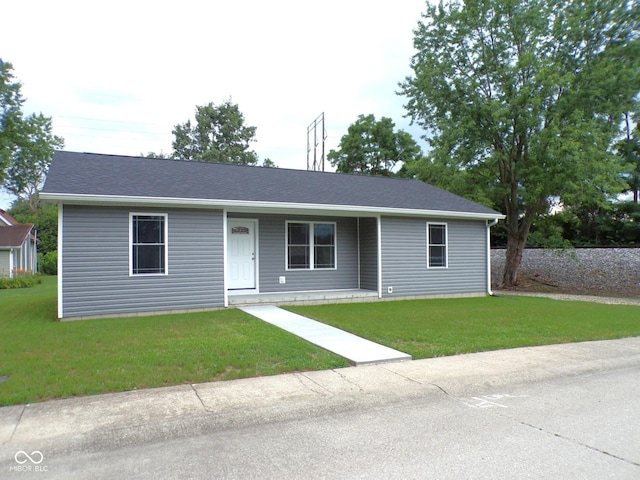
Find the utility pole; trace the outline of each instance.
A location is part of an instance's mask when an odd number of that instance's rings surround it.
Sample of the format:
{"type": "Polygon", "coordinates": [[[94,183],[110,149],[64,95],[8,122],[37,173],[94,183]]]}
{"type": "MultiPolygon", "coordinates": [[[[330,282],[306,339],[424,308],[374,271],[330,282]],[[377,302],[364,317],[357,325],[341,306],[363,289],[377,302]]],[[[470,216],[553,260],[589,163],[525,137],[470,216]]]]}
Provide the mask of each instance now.
{"type": "Polygon", "coordinates": [[[325,171],[325,140],[327,137],[325,128],[324,111],[307,127],[307,170],[318,171],[325,171]],[[319,159],[318,157],[318,146],[321,140],[321,154],[319,159]],[[311,162],[310,154],[313,147],[313,161],[311,162]],[[311,142],[311,134],[313,131],[313,142],[311,142]]]}

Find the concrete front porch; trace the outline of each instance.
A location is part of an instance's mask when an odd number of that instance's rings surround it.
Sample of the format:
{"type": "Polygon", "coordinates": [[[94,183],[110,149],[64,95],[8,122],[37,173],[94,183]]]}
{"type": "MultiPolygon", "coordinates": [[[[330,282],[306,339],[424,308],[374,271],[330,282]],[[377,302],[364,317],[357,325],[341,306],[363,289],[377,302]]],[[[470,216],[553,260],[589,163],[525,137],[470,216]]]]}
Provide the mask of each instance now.
{"type": "Polygon", "coordinates": [[[293,305],[306,305],[328,303],[343,303],[375,301],[378,297],[378,293],[372,290],[358,289],[352,289],[348,290],[330,290],[298,292],[268,293],[241,293],[237,292],[229,293],[228,298],[229,306],[257,305],[261,304],[280,305],[286,304],[293,305]]]}

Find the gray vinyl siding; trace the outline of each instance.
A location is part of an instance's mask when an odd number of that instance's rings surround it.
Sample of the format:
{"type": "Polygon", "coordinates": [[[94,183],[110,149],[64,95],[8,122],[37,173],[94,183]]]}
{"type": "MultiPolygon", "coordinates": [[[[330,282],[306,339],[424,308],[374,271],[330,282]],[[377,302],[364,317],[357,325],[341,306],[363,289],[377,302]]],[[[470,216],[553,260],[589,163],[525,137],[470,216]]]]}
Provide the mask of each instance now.
{"type": "Polygon", "coordinates": [[[10,261],[11,251],[7,249],[8,250],[0,250],[0,278],[3,277],[9,278],[11,275],[10,261]]]}
{"type": "Polygon", "coordinates": [[[62,293],[63,302],[62,309],[63,317],[72,317],[211,308],[224,306],[223,233],[222,211],[177,209],[89,207],[65,205],[63,210],[62,267],[63,272],[62,293]],[[156,276],[129,276],[129,216],[129,212],[146,213],[168,213],[168,275],[156,276]]]}
{"type": "Polygon", "coordinates": [[[294,214],[288,215],[246,215],[234,214],[230,212],[228,218],[253,218],[258,219],[258,267],[259,289],[260,293],[269,293],[303,291],[347,289],[358,289],[358,259],[357,218],[318,217],[294,214]],[[336,246],[337,252],[337,269],[294,270],[286,270],[286,221],[336,222],[337,235],[336,246]],[[285,276],[286,284],[279,284],[279,276],[285,276]]]}
{"type": "Polygon", "coordinates": [[[37,264],[35,247],[28,236],[27,238],[20,247],[7,248],[3,250],[0,250],[0,277],[13,278],[16,270],[24,270],[32,272],[37,272],[37,264]]]}
{"type": "Polygon", "coordinates": [[[33,272],[37,272],[37,254],[36,247],[28,235],[21,247],[14,249],[14,268],[25,270],[33,272]]]}
{"type": "Polygon", "coordinates": [[[467,221],[382,217],[382,255],[383,281],[382,289],[384,297],[478,293],[486,292],[487,277],[486,223],[482,221],[467,221]],[[448,268],[427,268],[426,233],[426,224],[430,221],[436,223],[446,223],[448,231],[448,268]],[[393,287],[393,294],[387,294],[389,286],[393,287]]]}
{"type": "Polygon", "coordinates": [[[378,287],[378,263],[377,220],[374,218],[359,218],[360,252],[360,288],[377,291],[378,287]]]}

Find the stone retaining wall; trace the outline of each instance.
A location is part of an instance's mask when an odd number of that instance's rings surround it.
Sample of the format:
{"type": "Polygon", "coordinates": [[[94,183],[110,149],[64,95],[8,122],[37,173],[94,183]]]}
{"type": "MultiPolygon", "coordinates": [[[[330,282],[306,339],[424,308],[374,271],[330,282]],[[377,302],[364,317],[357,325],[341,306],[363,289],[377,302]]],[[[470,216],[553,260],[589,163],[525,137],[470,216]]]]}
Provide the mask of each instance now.
{"type": "MultiPolygon", "coordinates": [[[[570,292],[584,294],[630,296],[640,296],[640,248],[588,248],[586,249],[564,250],[530,249],[525,250],[519,273],[519,279],[523,288],[549,291],[570,292]]],[[[496,288],[501,279],[505,261],[505,249],[495,249],[491,251],[492,269],[492,282],[496,288]]]]}

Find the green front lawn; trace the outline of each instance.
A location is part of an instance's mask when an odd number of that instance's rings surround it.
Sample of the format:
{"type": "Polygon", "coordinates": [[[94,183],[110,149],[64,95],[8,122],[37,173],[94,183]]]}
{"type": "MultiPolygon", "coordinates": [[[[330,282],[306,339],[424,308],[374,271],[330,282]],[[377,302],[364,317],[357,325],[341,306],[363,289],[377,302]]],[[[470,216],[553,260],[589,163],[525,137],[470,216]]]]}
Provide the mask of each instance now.
{"type": "MultiPolygon", "coordinates": [[[[9,377],[0,383],[0,406],[72,396],[275,374],[294,371],[327,369],[348,366],[346,361],[236,309],[200,313],[63,322],[56,322],[56,277],[44,277],[44,283],[31,288],[0,291],[0,377],[9,377]]],[[[640,307],[559,301],[542,298],[503,296],[504,297],[405,301],[292,307],[288,309],[421,358],[515,347],[590,340],[609,339],[640,335],[640,307]]]]}
{"type": "Polygon", "coordinates": [[[0,291],[0,377],[9,376],[7,380],[0,383],[0,405],[18,404],[57,398],[189,383],[195,383],[309,370],[327,369],[348,366],[348,362],[277,328],[235,309],[185,314],[63,322],[56,322],[56,277],[44,277],[44,283],[31,288],[0,291]]]}
{"type": "Polygon", "coordinates": [[[465,353],[519,347],[640,336],[640,307],[554,300],[543,298],[516,296],[497,296],[492,297],[379,302],[362,304],[344,304],[286,307],[289,310],[334,326],[371,340],[410,354],[416,359],[465,353]]]}

